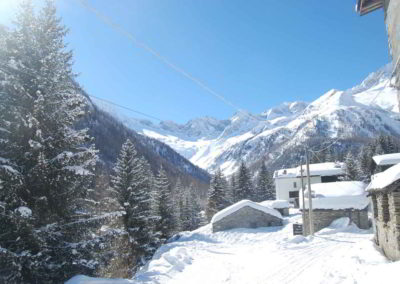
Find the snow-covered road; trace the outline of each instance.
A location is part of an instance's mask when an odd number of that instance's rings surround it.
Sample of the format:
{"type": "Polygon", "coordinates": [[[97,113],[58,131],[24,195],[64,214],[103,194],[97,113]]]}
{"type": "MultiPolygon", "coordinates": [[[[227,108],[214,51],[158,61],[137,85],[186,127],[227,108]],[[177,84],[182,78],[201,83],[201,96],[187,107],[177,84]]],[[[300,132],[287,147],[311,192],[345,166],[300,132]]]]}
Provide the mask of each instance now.
{"type": "Polygon", "coordinates": [[[374,281],[392,280],[392,276],[400,269],[400,263],[389,263],[375,247],[372,241],[373,236],[370,231],[360,230],[354,226],[337,229],[330,228],[322,230],[313,237],[292,236],[292,223],[301,219],[301,215],[292,211],[292,215],[285,219],[285,225],[280,227],[253,229],[237,229],[224,232],[212,233],[209,225],[192,232],[184,232],[178,240],[165,245],[159,249],[151,262],[140,272],[135,280],[129,283],[183,283],[187,284],[249,283],[378,283],[374,281]],[[386,271],[382,276],[380,271],[386,271]]]}

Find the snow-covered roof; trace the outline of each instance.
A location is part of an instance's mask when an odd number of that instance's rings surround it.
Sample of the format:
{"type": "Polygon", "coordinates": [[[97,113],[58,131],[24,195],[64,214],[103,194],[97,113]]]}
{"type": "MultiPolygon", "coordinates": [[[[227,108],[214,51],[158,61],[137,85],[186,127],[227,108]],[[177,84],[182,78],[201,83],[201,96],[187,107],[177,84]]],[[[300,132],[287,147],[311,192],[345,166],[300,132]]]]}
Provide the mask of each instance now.
{"type": "Polygon", "coordinates": [[[274,216],[281,219],[282,217],[280,213],[276,210],[269,207],[263,206],[258,203],[250,201],[251,200],[242,200],[220,211],[213,216],[210,223],[214,223],[237,211],[246,206],[250,207],[254,209],[259,210],[266,213],[274,216]]]}
{"type": "Polygon", "coordinates": [[[400,163],[400,153],[392,153],[394,154],[389,154],[374,156],[373,159],[377,165],[381,165],[379,166],[386,165],[394,165],[400,163]]]}
{"type": "Polygon", "coordinates": [[[284,169],[276,170],[274,173],[274,178],[283,178],[296,177],[297,175],[297,168],[287,168],[289,169],[284,169]]]}
{"type": "Polygon", "coordinates": [[[376,174],[372,176],[372,180],[368,186],[366,190],[368,191],[370,190],[383,189],[388,186],[400,179],[400,164],[398,164],[391,167],[383,172],[376,174]]]}
{"type": "MultiPolygon", "coordinates": [[[[344,167],[345,169],[345,165],[344,163],[334,162],[325,162],[327,163],[322,163],[310,164],[310,175],[313,176],[334,176],[343,175],[345,174],[344,167]]],[[[303,176],[306,176],[307,171],[306,170],[306,165],[303,165],[303,176]]],[[[301,170],[300,166],[298,167],[297,168],[297,176],[301,176],[301,170]]]]}
{"type": "MultiPolygon", "coordinates": [[[[327,163],[322,163],[310,164],[310,176],[337,176],[345,174],[345,164],[337,162],[325,162],[327,163]]],[[[284,169],[278,170],[274,172],[274,178],[282,178],[301,177],[301,167],[299,166],[295,168],[284,169]]],[[[303,176],[306,176],[306,165],[303,165],[303,176]]]]}
{"type": "Polygon", "coordinates": [[[290,207],[290,203],[286,200],[268,200],[259,203],[260,205],[269,207],[275,209],[279,209],[288,208],[290,207]]]}
{"type": "MultiPolygon", "coordinates": [[[[341,182],[321,183],[311,184],[312,196],[312,209],[331,209],[335,210],[344,209],[357,209],[361,210],[367,207],[369,203],[369,200],[365,191],[366,186],[363,182],[353,181],[345,181],[341,182]]],[[[305,194],[305,208],[308,209],[308,192],[306,189],[305,194]]],[[[300,208],[302,208],[302,201],[300,197],[300,208]]],[[[301,197],[301,191],[300,194],[301,197]]]]}

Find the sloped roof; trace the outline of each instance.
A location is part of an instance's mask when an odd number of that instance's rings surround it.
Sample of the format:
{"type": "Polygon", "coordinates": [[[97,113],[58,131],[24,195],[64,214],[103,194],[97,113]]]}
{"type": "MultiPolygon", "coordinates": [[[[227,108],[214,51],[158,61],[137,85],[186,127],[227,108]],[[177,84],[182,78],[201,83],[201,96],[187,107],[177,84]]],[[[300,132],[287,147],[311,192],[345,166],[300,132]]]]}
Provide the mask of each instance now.
{"type": "Polygon", "coordinates": [[[247,206],[252,208],[266,213],[276,217],[282,219],[282,215],[276,210],[269,207],[263,206],[255,202],[253,202],[249,200],[242,200],[218,212],[212,217],[211,222],[212,223],[214,223],[239,210],[242,208],[247,206]]]}
{"type": "Polygon", "coordinates": [[[384,165],[394,165],[400,163],[400,153],[394,153],[390,154],[387,154],[375,156],[373,158],[376,164],[381,166],[384,165]]]}
{"type": "Polygon", "coordinates": [[[372,176],[372,180],[368,186],[366,190],[368,191],[377,190],[383,189],[392,184],[400,179],[400,164],[396,164],[383,172],[376,174],[372,176]]]}

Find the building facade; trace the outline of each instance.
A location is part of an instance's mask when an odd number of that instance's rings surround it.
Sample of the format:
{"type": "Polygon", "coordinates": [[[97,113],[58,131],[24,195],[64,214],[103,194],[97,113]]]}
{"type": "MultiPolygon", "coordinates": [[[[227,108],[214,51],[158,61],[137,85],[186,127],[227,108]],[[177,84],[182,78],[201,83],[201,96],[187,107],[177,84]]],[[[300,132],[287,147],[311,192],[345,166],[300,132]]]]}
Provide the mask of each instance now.
{"type": "Polygon", "coordinates": [[[367,189],[369,193],[372,203],[374,220],[375,242],[382,250],[387,257],[392,260],[400,260],[400,163],[380,173],[374,175],[370,184],[367,189]]]}
{"type": "Polygon", "coordinates": [[[213,232],[228,230],[236,228],[254,228],[276,226],[282,226],[282,219],[251,207],[246,206],[229,215],[216,222],[212,223],[212,228],[213,232]]]}
{"type": "MultiPolygon", "coordinates": [[[[301,166],[296,168],[282,169],[274,172],[274,178],[276,195],[276,199],[282,200],[286,200],[297,205],[299,204],[299,191],[300,191],[302,182],[301,177],[301,166]]],[[[333,182],[338,181],[340,177],[344,175],[344,163],[320,163],[318,164],[310,164],[310,178],[311,184],[320,183],[333,182]]],[[[307,168],[303,164],[303,186],[307,183],[306,173],[305,169],[307,168]]]]}

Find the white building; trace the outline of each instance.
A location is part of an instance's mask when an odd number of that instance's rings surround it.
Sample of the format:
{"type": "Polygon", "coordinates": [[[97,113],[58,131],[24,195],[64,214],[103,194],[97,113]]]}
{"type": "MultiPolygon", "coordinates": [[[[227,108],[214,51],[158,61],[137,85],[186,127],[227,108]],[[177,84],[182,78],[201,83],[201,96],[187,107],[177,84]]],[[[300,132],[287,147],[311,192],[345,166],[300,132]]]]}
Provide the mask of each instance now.
{"type": "MultiPolygon", "coordinates": [[[[299,192],[301,185],[301,171],[300,173],[301,166],[294,168],[284,169],[278,170],[274,172],[274,177],[276,193],[276,199],[286,200],[294,203],[298,205],[299,192]]],[[[339,180],[339,177],[345,175],[344,163],[336,163],[330,162],[326,163],[310,164],[310,176],[311,184],[319,183],[334,182],[339,180]]],[[[306,173],[306,167],[307,166],[303,165],[303,177],[304,186],[307,182],[306,173]]]]}

